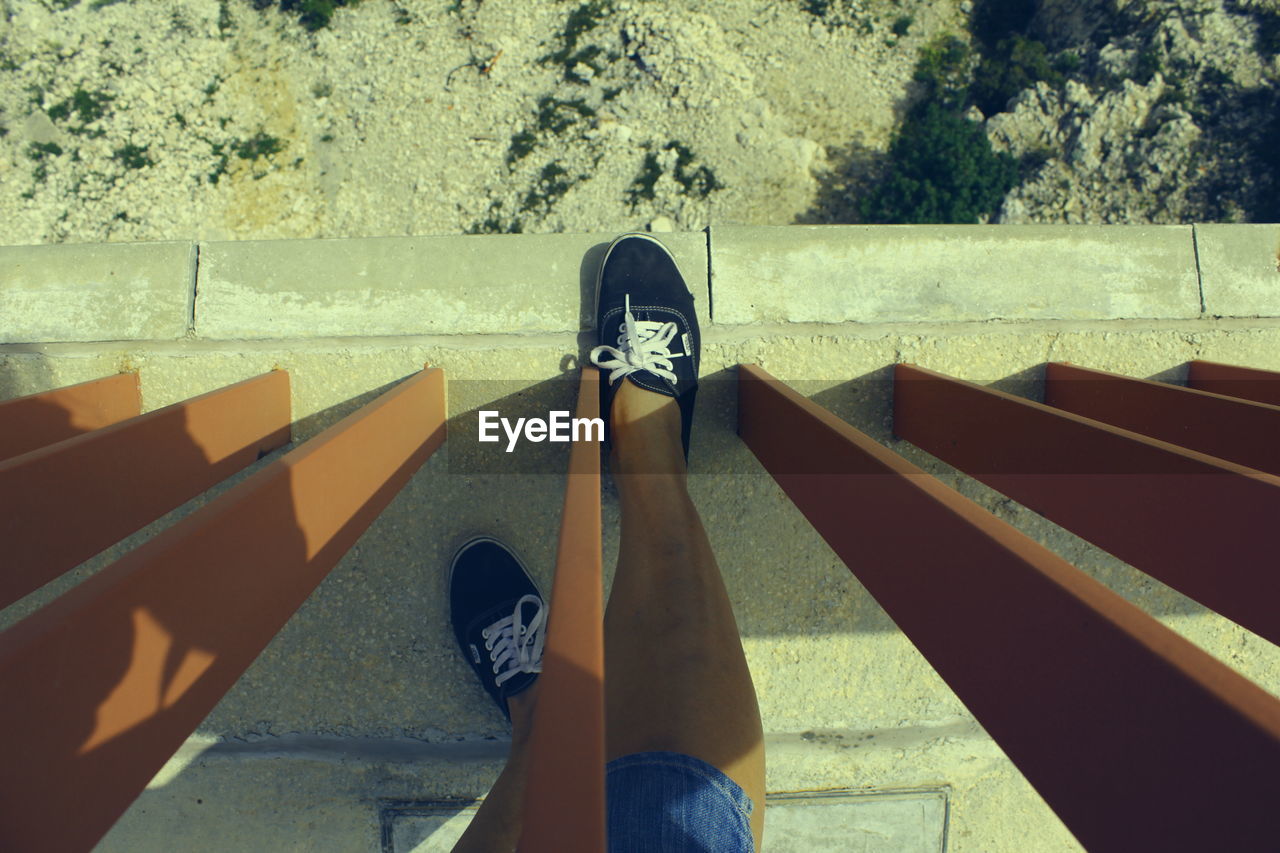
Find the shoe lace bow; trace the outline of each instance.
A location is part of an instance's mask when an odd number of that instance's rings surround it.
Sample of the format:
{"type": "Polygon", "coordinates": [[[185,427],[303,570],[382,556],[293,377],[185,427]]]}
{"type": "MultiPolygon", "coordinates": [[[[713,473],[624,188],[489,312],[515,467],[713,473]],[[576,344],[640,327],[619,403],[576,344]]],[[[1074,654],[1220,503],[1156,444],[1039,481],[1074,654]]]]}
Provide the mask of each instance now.
{"type": "Polygon", "coordinates": [[[590,354],[590,360],[599,367],[611,370],[609,377],[610,384],[627,375],[640,370],[645,370],[676,383],[672,359],[689,355],[685,353],[671,353],[669,347],[678,330],[675,322],[637,321],[631,311],[628,293],[624,298],[625,312],[616,347],[604,345],[595,347],[590,354]],[[605,353],[613,357],[607,360],[602,359],[605,353]]]}
{"type": "Polygon", "coordinates": [[[525,594],[517,603],[511,615],[498,620],[481,632],[490,655],[493,672],[497,677],[496,684],[500,686],[519,673],[540,673],[545,634],[547,609],[539,597],[525,594]],[[538,608],[526,625],[523,620],[523,609],[525,604],[534,604],[538,608]]]}

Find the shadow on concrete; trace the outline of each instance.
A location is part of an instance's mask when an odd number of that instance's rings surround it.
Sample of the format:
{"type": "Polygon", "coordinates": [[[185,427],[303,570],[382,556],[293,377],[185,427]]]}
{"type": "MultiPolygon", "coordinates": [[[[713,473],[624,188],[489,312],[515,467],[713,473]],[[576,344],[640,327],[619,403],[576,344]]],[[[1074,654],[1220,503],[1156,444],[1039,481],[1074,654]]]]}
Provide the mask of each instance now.
{"type": "Polygon", "coordinates": [[[53,389],[52,372],[42,355],[34,353],[7,352],[0,354],[0,401],[8,400],[18,397],[53,389]]]}
{"type": "MultiPolygon", "coordinates": [[[[3,717],[10,730],[32,733],[14,744],[0,782],[6,804],[6,840],[32,850],[41,845],[87,850],[108,830],[181,743],[252,662],[398,488],[397,476],[407,476],[420,463],[410,457],[364,500],[334,495],[334,509],[309,500],[305,518],[300,515],[294,481],[324,482],[310,456],[311,468],[273,466],[252,492],[238,491],[237,503],[221,504],[221,514],[202,517],[204,527],[174,529],[151,541],[135,541],[136,549],[69,589],[42,588],[15,605],[28,617],[0,634],[0,678],[21,701],[6,704],[3,717]],[[77,821],[56,820],[61,795],[77,801],[77,821]],[[256,535],[239,536],[250,519],[256,535]]],[[[158,464],[174,463],[174,453],[186,453],[194,464],[205,458],[200,442],[176,419],[165,422],[167,457],[158,464]]]]}

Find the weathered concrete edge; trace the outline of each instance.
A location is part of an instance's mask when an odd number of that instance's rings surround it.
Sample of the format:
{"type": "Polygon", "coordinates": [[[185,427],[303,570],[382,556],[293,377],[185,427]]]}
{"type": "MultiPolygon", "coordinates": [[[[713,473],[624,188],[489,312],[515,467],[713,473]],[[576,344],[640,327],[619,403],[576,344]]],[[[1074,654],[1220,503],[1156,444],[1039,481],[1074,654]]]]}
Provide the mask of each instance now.
{"type": "MultiPolygon", "coordinates": [[[[1280,317],[1276,294],[1280,291],[1280,272],[1274,289],[1247,282],[1231,291],[1228,299],[1205,281],[1220,281],[1233,275],[1232,265],[1205,257],[1204,242],[1206,233],[1244,236],[1280,226],[1230,225],[1213,224],[1208,226],[1192,224],[1189,229],[1199,304],[1196,311],[1181,320],[1202,317],[1280,317]]],[[[7,344],[77,342],[88,343],[136,342],[179,339],[208,341],[236,339],[197,335],[200,307],[201,253],[204,243],[177,241],[188,243],[180,268],[172,271],[174,282],[181,281],[185,294],[184,316],[166,325],[186,333],[162,338],[144,332],[130,333],[121,326],[116,335],[100,334],[87,337],[76,329],[77,317],[55,317],[46,328],[63,329],[64,333],[25,336],[6,329],[0,337],[7,344]]],[[[704,325],[730,326],[717,317],[716,300],[732,299],[732,292],[726,290],[724,282],[716,282],[712,274],[716,230],[740,226],[710,226],[700,232],[705,242],[705,263],[698,274],[705,277],[701,285],[707,289],[708,307],[704,325]]],[[[493,334],[492,330],[477,332],[464,315],[463,322],[436,335],[408,334],[359,334],[345,340],[385,337],[408,338],[462,336],[476,334],[493,334]]],[[[886,316],[877,325],[915,325],[933,323],[948,325],[967,322],[945,317],[896,320],[886,316]]],[[[518,337],[555,333],[566,334],[565,328],[534,328],[523,329],[518,337]]],[[[834,234],[843,228],[871,229],[890,226],[821,226],[834,234]]],[[[303,337],[263,337],[258,340],[300,340],[318,336],[307,335],[303,337]]],[[[1112,317],[1076,318],[1070,322],[1087,322],[1091,319],[1115,321],[1112,317]]],[[[735,324],[747,327],[779,325],[775,322],[735,324]]],[[[99,244],[103,247],[135,247],[149,244],[99,244]]],[[[1,253],[32,247],[0,247],[1,253]]],[[[998,322],[1017,323],[1021,318],[1011,317],[998,322]]],[[[468,239],[472,235],[450,235],[450,239],[468,239]]],[[[529,235],[499,235],[515,240],[529,235]]],[[[372,238],[380,241],[416,238],[372,238]]],[[[807,228],[812,226],[777,226],[781,228],[807,228]]],[[[1027,322],[1045,322],[1026,318],[1027,322]]],[[[71,244],[83,251],[81,244],[71,244]]],[[[358,245],[361,237],[351,241],[358,245]]],[[[1043,226],[1069,228],[1076,226],[1043,226]]]]}
{"type": "Polygon", "coordinates": [[[1129,226],[983,225],[823,225],[755,226],[726,225],[714,229],[711,257],[712,286],[717,305],[716,322],[746,325],[775,322],[906,322],[1003,320],[1190,319],[1202,314],[1192,226],[1186,225],[1129,226]]]}
{"type": "Polygon", "coordinates": [[[1200,274],[1203,311],[1214,316],[1280,316],[1280,223],[1236,224],[1201,223],[1194,226],[1198,267],[1200,274]]]}
{"type": "Polygon", "coordinates": [[[132,243],[47,244],[32,246],[0,246],[0,341],[7,343],[35,343],[48,341],[173,340],[185,338],[189,328],[187,318],[198,267],[198,250],[195,241],[176,240],[132,243]]]}

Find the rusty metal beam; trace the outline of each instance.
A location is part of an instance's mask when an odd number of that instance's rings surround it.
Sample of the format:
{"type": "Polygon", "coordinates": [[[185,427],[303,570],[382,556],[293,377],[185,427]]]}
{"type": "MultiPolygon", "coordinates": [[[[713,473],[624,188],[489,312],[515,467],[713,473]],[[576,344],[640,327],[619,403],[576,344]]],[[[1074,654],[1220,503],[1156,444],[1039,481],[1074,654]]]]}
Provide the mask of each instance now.
{"type": "Polygon", "coordinates": [[[1280,642],[1280,572],[1274,571],[1272,527],[1280,513],[1280,477],[912,365],[895,366],[894,428],[897,435],[1213,610],[1274,642],[1280,642]]]}
{"type": "Polygon", "coordinates": [[[739,434],[788,496],[947,683],[1084,846],[1094,852],[1264,850],[1274,844],[1275,767],[1280,766],[1280,702],[1034,541],[759,369],[742,364],[739,368],[739,434]]]}
{"type": "Polygon", "coordinates": [[[0,762],[0,849],[39,853],[90,851],[443,439],[446,416],[444,374],[430,369],[417,374],[239,484],[0,635],[0,737],[5,761],[0,762]]]}
{"type": "Polygon", "coordinates": [[[141,413],[141,399],[137,372],[116,375],[0,402],[0,461],[136,416],[141,413]]]}
{"type": "MultiPolygon", "coordinates": [[[[532,853],[602,853],[605,849],[605,750],[602,556],[599,441],[576,441],[571,446],[546,644],[530,749],[529,776],[525,788],[520,849],[532,853]]],[[[599,418],[599,371],[592,367],[582,368],[576,418],[599,418]]]]}
{"type": "Polygon", "coordinates": [[[1267,404],[1280,406],[1280,372],[1235,366],[1199,360],[1189,362],[1188,387],[1209,392],[1232,396],[1267,404]]]}
{"type": "Polygon", "coordinates": [[[1280,475],[1280,407],[1193,389],[1060,363],[1046,365],[1045,404],[1066,411],[1268,473],[1280,475]]]}
{"type": "Polygon", "coordinates": [[[0,535],[6,563],[0,574],[0,607],[10,604],[197,495],[290,440],[290,391],[287,371],[275,371],[123,421],[0,462],[0,535]]]}

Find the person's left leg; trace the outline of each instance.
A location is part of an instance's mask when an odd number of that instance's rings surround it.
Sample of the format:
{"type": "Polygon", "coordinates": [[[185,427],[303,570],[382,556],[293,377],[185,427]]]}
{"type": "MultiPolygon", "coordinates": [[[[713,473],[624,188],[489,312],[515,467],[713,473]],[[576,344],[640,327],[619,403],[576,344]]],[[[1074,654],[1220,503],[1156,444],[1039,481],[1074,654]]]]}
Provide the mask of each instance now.
{"type": "Polygon", "coordinates": [[[495,851],[514,851],[519,839],[521,828],[521,812],[528,761],[528,746],[532,730],[532,723],[538,685],[536,684],[508,701],[512,724],[512,745],[506,766],[485,798],[471,823],[454,848],[454,853],[488,853],[495,851]]]}

